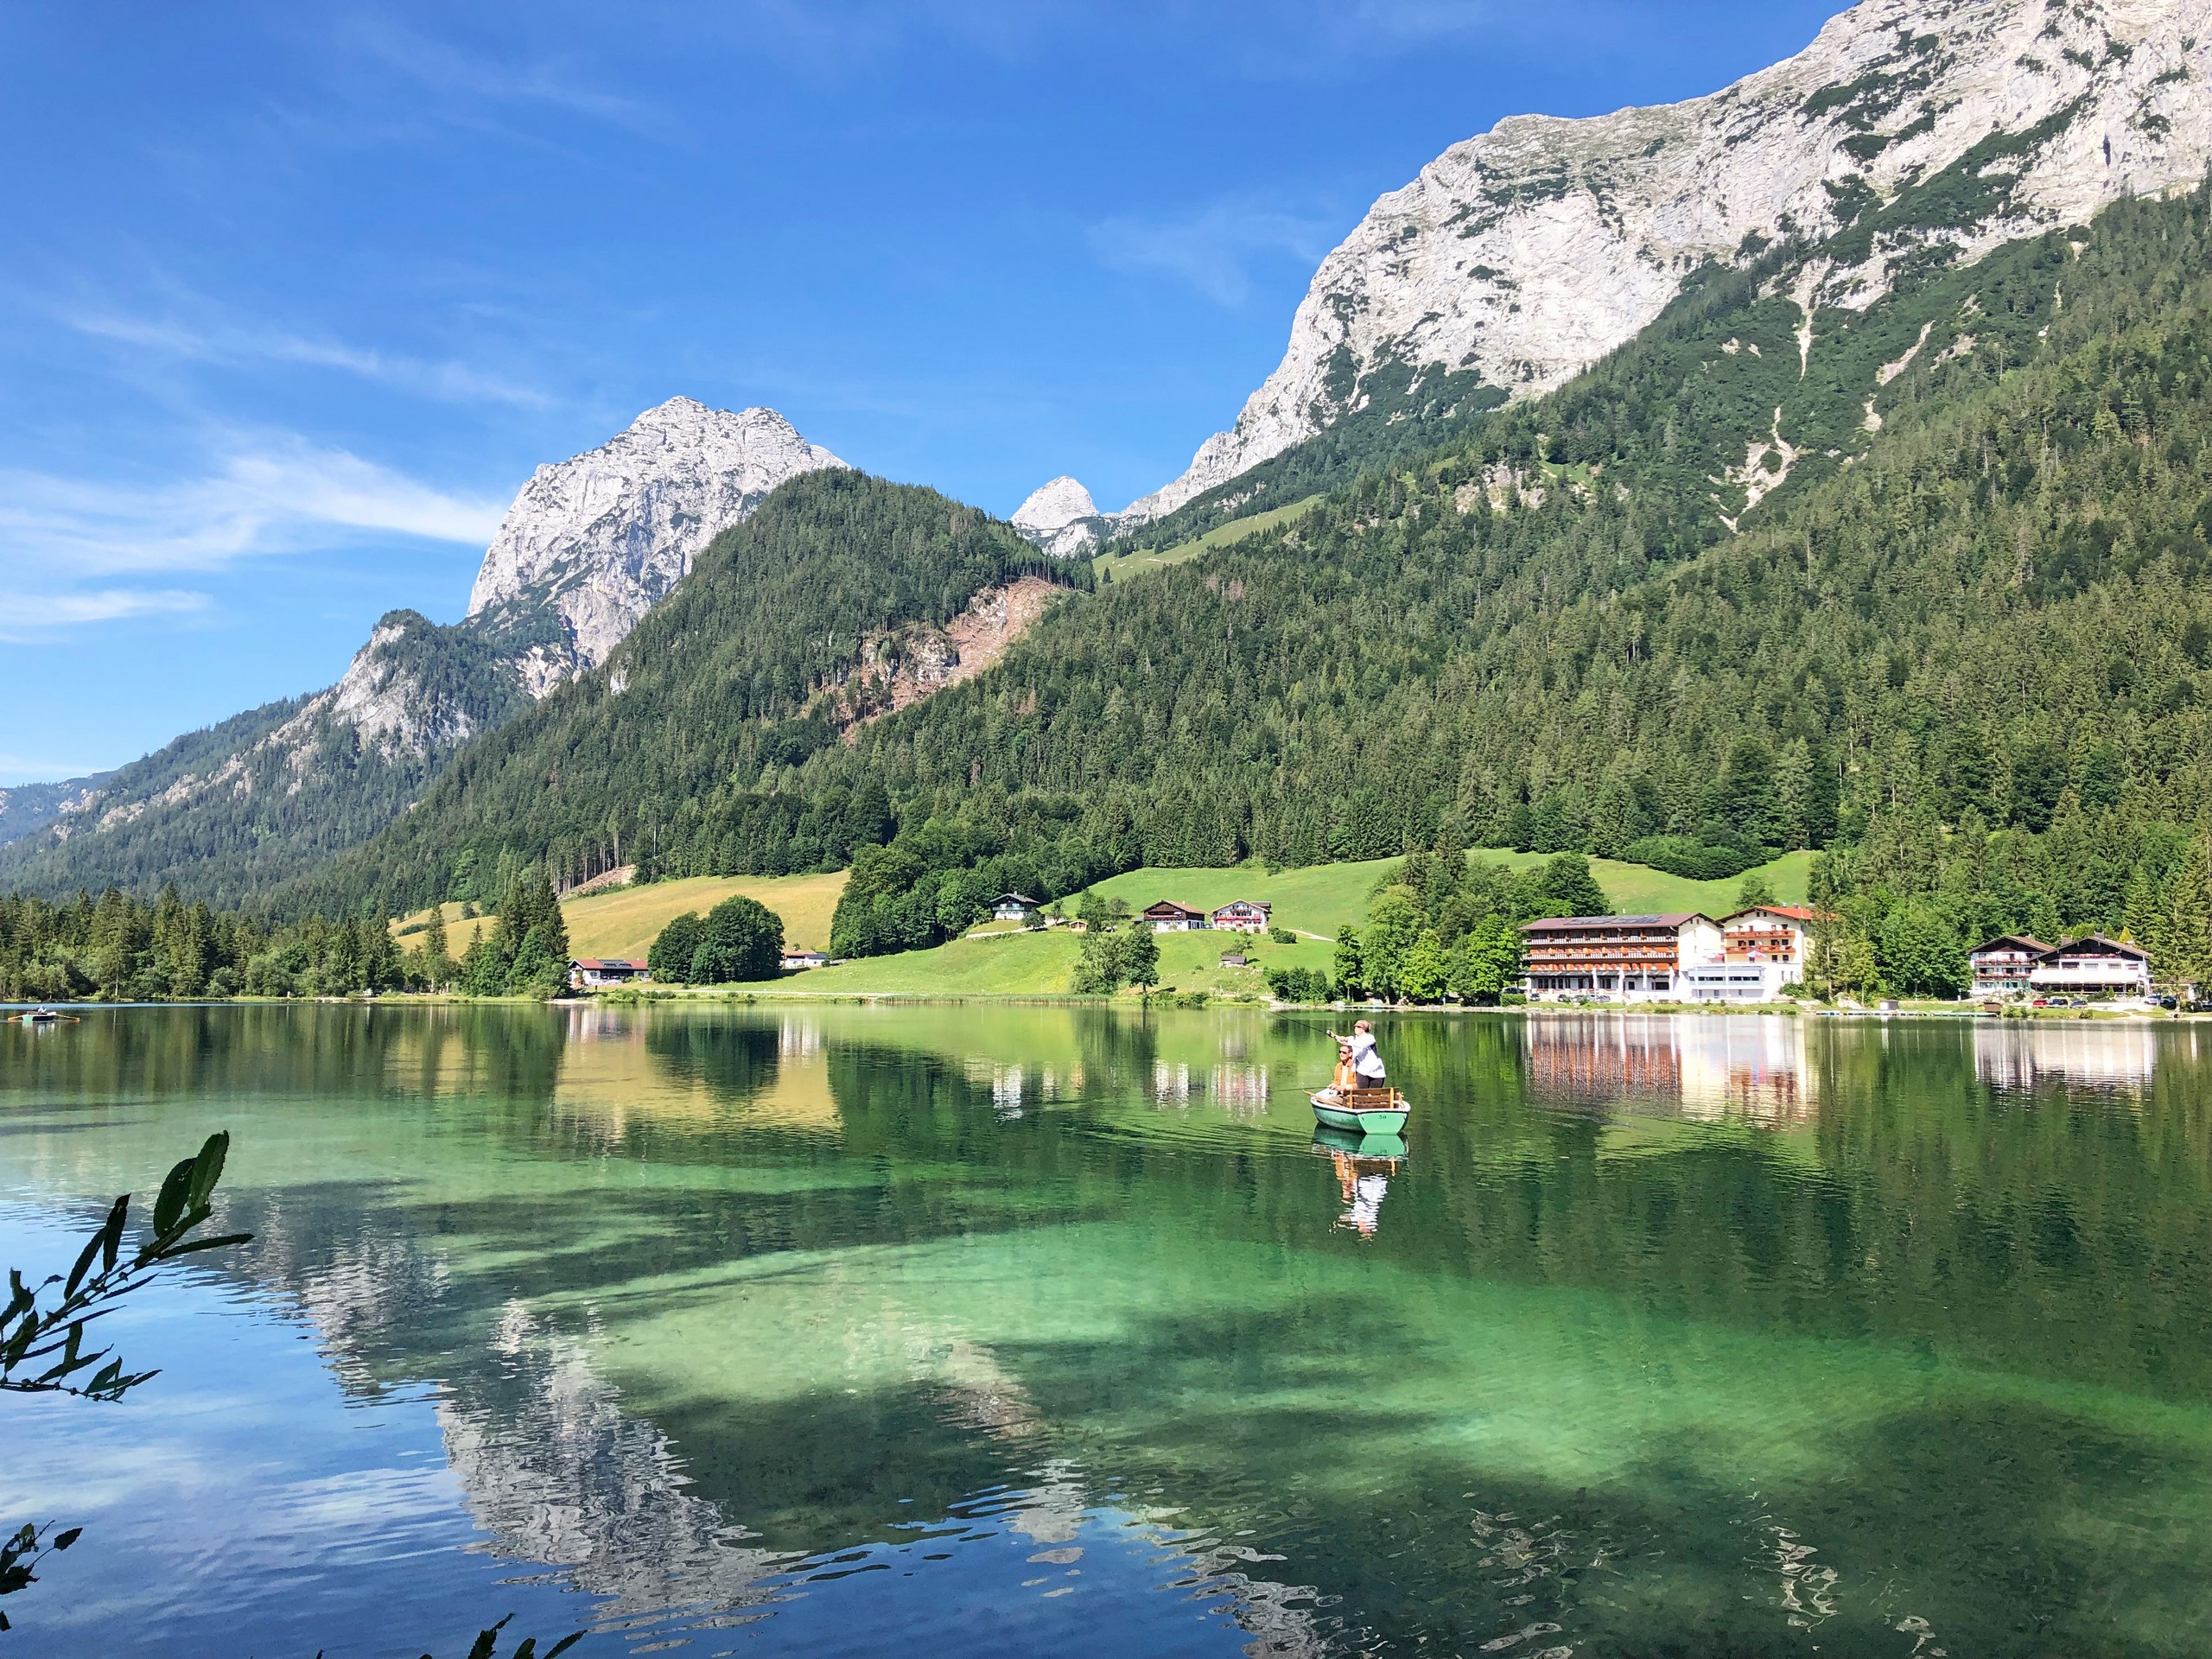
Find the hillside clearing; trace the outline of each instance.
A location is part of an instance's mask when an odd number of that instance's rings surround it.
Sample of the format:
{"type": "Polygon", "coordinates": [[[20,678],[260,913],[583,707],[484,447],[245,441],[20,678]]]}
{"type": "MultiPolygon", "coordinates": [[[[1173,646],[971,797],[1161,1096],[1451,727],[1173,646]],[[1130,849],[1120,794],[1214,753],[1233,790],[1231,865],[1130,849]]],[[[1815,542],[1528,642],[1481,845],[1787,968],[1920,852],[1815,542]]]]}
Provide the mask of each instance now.
{"type": "MultiPolygon", "coordinates": [[[[730,896],[741,894],[756,899],[782,919],[788,947],[825,950],[829,945],[831,918],[848,876],[842,871],[781,877],[696,877],[617,888],[566,901],[562,906],[574,956],[642,959],[662,928],[677,914],[703,912],[730,896]]],[[[449,950],[457,958],[479,931],[492,925],[489,916],[464,921],[461,904],[443,905],[449,950]]],[[[430,912],[425,908],[397,925],[404,945],[415,945],[430,912]]]]}

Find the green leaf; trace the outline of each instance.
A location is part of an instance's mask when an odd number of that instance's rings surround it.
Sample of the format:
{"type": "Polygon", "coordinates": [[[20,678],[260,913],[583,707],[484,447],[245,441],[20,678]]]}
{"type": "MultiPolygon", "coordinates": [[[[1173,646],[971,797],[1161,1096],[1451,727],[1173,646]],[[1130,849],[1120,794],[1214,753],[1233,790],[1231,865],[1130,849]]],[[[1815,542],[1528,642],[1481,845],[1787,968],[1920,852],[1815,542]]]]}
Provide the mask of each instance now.
{"type": "Polygon", "coordinates": [[[469,1650],[467,1659],[494,1659],[498,1634],[513,1617],[511,1612],[493,1626],[481,1631],[469,1650]]]}
{"type": "Polygon", "coordinates": [[[103,1273],[112,1271],[116,1265],[123,1233],[127,1220],[130,1195],[124,1194],[118,1198],[99,1236],[103,1258],[103,1273]]]}
{"type": "Polygon", "coordinates": [[[582,1639],[585,1632],[580,1629],[563,1637],[545,1653],[543,1659],[558,1659],[558,1656],[582,1639]]]}
{"type": "Polygon", "coordinates": [[[192,1166],[190,1202],[193,1208],[198,1209],[207,1205],[219,1179],[226,1160],[230,1136],[226,1131],[219,1131],[209,1135],[192,1166]]]}
{"type": "Polygon", "coordinates": [[[89,1271],[100,1247],[101,1233],[97,1232],[88,1240],[69,1274],[64,1287],[65,1297],[73,1295],[89,1271]]]}
{"type": "Polygon", "coordinates": [[[55,1535],[52,1547],[57,1551],[67,1550],[81,1535],[82,1528],[70,1528],[55,1535]]]}
{"type": "Polygon", "coordinates": [[[227,1247],[251,1242],[254,1236],[250,1231],[194,1241],[179,1245],[164,1252],[164,1257],[173,1257],[199,1251],[227,1247]]]}
{"type": "Polygon", "coordinates": [[[196,1160],[189,1159],[178,1161],[171,1169],[163,1181],[156,1201],[153,1221],[156,1235],[168,1234],[183,1216],[194,1182],[196,1160]]]}

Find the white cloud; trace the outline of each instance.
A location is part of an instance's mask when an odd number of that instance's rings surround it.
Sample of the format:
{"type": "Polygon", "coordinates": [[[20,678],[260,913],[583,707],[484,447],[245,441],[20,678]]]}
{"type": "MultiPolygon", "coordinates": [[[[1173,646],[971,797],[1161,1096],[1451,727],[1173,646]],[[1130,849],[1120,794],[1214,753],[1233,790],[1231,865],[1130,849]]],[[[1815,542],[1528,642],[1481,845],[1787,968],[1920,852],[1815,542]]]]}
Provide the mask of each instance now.
{"type": "Polygon", "coordinates": [[[59,628],[151,615],[195,612],[206,608],[206,595],[188,590],[109,588],[90,591],[26,591],[19,587],[0,610],[0,641],[26,643],[59,628]]]}
{"type": "Polygon", "coordinates": [[[1128,271],[1156,271],[1179,277],[1221,304],[1240,305],[1253,289],[1249,267],[1255,258],[1270,256],[1289,258],[1310,269],[1332,245],[1325,222],[1243,200],[1217,202],[1180,219],[1157,220],[1121,216],[1095,226],[1089,233],[1095,253],[1109,268],[1128,271]]]}
{"type": "Polygon", "coordinates": [[[441,99],[498,104],[541,105],[618,126],[647,137],[664,137],[670,122],[649,106],[584,82],[550,59],[502,61],[421,34],[380,17],[356,19],[346,32],[349,46],[441,99]]]}
{"type": "Polygon", "coordinates": [[[135,487],[24,472],[0,473],[0,565],[19,597],[37,580],[45,585],[127,573],[218,569],[242,558],[323,548],[353,532],[380,532],[480,546],[487,544],[504,512],[503,502],[453,496],[348,453],[289,439],[234,447],[212,474],[166,486],[135,487]]]}
{"type": "Polygon", "coordinates": [[[171,318],[147,318],[112,313],[67,314],[67,324],[85,334],[141,349],[158,351],[191,361],[226,365],[256,362],[275,362],[332,369],[450,403],[495,403],[538,410],[552,406],[553,400],[543,392],[463,364],[423,359],[281,331],[249,328],[219,321],[199,327],[171,318]]]}

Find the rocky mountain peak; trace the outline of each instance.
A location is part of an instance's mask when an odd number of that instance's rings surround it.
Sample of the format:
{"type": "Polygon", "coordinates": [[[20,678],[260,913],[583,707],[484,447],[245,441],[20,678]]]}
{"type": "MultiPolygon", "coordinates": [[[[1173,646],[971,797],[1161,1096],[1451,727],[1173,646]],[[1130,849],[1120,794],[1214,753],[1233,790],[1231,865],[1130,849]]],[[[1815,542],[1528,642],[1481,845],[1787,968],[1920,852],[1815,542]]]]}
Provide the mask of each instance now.
{"type": "Polygon", "coordinates": [[[1008,520],[1016,529],[1050,531],[1058,530],[1078,519],[1100,516],[1091,495],[1081,483],[1071,476],[1062,475],[1037,488],[1008,520]]]}
{"type": "Polygon", "coordinates": [[[1445,152],[1408,186],[1383,196],[1320,267],[1294,317],[1287,353],[1227,430],[1205,441],[1182,476],[1120,515],[1133,522],[1165,513],[1381,399],[1408,398],[1441,376],[1525,397],[1558,386],[1650,324],[1699,267],[1784,242],[1825,243],[1855,227],[1868,231],[1860,245],[1785,284],[1804,310],[1869,306],[1916,264],[1976,259],[2003,242],[2059,225],[2082,224],[2115,199],[2196,184],[2212,161],[2212,22],[2200,0],[1866,0],[1830,21],[1804,53],[1705,98],[1583,120],[1517,116],[1445,152]],[[1944,204],[1885,226],[1882,210],[1908,192],[1941,178],[1944,204]]]}
{"type": "Polygon", "coordinates": [[[1112,518],[1100,512],[1088,490],[1072,476],[1062,475],[1037,488],[1007,521],[1023,537],[1055,556],[1075,557],[1110,533],[1112,518]]]}
{"type": "Polygon", "coordinates": [[[468,616],[479,628],[517,643],[524,684],[537,696],[598,664],[677,580],[715,534],[746,516],[777,486],[800,473],[846,464],[826,449],[806,442],[783,416],[767,408],[721,410],[679,396],[646,411],[607,443],[563,462],[539,467],[517,497],[486,556],[471,594],[468,616]]]}

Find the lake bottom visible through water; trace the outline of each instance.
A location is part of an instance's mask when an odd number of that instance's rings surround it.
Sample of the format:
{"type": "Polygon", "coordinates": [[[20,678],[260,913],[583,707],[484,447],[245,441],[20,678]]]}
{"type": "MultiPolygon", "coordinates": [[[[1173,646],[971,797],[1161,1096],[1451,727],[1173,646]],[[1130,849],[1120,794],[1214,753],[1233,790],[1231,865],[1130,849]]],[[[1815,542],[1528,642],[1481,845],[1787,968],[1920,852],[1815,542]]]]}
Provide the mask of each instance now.
{"type": "Polygon", "coordinates": [[[74,1026],[0,1028],[0,1260],[61,1269],[117,1192],[141,1194],[216,1128],[233,1136],[217,1224],[256,1236],[170,1275],[109,1325],[128,1363],[162,1373],[119,1403],[0,1397],[0,1518],[85,1528],[6,1608],[20,1655],[454,1655],[505,1613],[510,1636],[586,1630],[580,1654],[992,1654],[2023,1655],[2202,1653],[2212,1605],[2212,1061],[2193,1026],[1556,1015],[1379,1017],[1381,1046],[1414,1110],[1404,1143],[1318,1140],[1306,1096],[1334,1060],[1322,1016],[967,1005],[769,1011],[263,1006],[92,1010],[74,1026]]]}

